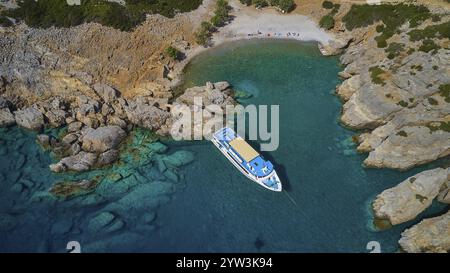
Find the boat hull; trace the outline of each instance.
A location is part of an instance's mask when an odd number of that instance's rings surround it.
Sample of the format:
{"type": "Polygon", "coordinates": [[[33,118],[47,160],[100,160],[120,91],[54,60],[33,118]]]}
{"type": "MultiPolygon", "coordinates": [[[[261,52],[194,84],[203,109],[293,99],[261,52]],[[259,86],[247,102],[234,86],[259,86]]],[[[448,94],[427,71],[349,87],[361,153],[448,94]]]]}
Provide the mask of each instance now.
{"type": "Polygon", "coordinates": [[[268,175],[262,178],[259,178],[245,171],[232,157],[223,146],[219,144],[218,140],[217,140],[213,137],[211,140],[216,147],[233,165],[244,175],[249,179],[253,181],[267,189],[272,191],[281,192],[282,190],[282,186],[280,182],[279,178],[275,170],[274,170],[268,175]],[[276,179],[278,187],[275,189],[266,185],[264,182],[268,179],[272,178],[272,177],[276,179]]]}

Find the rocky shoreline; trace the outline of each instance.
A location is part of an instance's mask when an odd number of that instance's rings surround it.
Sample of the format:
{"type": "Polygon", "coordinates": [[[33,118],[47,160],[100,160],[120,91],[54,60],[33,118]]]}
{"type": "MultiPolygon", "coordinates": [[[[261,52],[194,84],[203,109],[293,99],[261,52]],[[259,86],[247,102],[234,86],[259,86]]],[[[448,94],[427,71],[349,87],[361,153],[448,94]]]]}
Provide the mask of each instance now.
{"type": "MultiPolygon", "coordinates": [[[[405,170],[443,158],[450,154],[450,131],[447,125],[450,120],[450,105],[446,93],[450,85],[448,36],[437,36],[431,40],[437,45],[437,49],[426,52],[420,47],[420,43],[413,40],[409,34],[415,29],[423,30],[428,27],[450,21],[449,11],[438,7],[432,11],[442,20],[438,23],[428,19],[418,27],[412,27],[406,24],[388,40],[392,47],[403,48],[394,54],[378,46],[375,36],[379,35],[376,29],[382,22],[348,31],[341,20],[350,7],[344,3],[336,17],[337,23],[332,31],[339,42],[319,48],[326,55],[342,54],[340,59],[345,68],[340,74],[344,81],[336,89],[336,93],[343,102],[341,121],[343,125],[352,129],[366,131],[354,138],[358,144],[357,151],[369,154],[364,161],[365,167],[405,170]]],[[[450,168],[444,167],[422,172],[379,194],[372,204],[376,223],[387,219],[389,225],[395,225],[415,219],[419,214],[429,207],[434,199],[448,205],[448,184],[450,180],[450,168]]],[[[449,252],[450,224],[448,213],[442,216],[425,220],[404,232],[399,242],[402,250],[409,252],[449,252]]]]}
{"type": "MultiPolygon", "coordinates": [[[[62,159],[58,162],[49,166],[53,172],[60,172],[71,171],[82,172],[114,163],[119,157],[118,145],[126,138],[128,132],[135,127],[145,128],[154,131],[161,136],[168,136],[173,123],[179,117],[170,112],[173,107],[181,105],[194,109],[194,97],[202,99],[203,105],[217,105],[225,111],[225,105],[235,104],[231,87],[226,81],[217,83],[208,83],[204,86],[193,87],[188,89],[180,96],[169,103],[173,95],[170,91],[158,93],[156,98],[152,93],[148,96],[138,96],[133,99],[122,98],[116,90],[105,84],[94,84],[93,90],[97,95],[98,100],[83,95],[75,96],[69,101],[57,97],[46,101],[41,101],[22,109],[15,110],[11,102],[3,98],[0,102],[0,124],[7,126],[17,125],[30,130],[40,131],[44,128],[59,128],[67,125],[67,132],[58,139],[51,135],[41,134],[37,135],[37,142],[44,147],[49,149],[56,155],[62,159]]],[[[208,119],[202,120],[205,124],[208,119]]],[[[202,128],[202,125],[193,128],[202,128]]]]}

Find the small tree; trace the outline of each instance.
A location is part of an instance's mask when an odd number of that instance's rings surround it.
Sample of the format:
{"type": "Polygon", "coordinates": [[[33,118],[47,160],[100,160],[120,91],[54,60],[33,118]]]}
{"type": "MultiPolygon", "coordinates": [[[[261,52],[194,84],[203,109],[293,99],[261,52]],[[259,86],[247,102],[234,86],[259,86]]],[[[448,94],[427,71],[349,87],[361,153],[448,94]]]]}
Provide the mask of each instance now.
{"type": "Polygon", "coordinates": [[[212,35],[212,32],[214,29],[213,25],[209,22],[205,21],[204,20],[201,24],[199,31],[195,33],[196,41],[199,44],[205,46],[208,44],[212,35]]]}
{"type": "Polygon", "coordinates": [[[240,0],[241,3],[247,6],[250,6],[252,4],[252,0],[240,0]]]}
{"type": "Polygon", "coordinates": [[[320,27],[324,28],[324,29],[328,30],[334,27],[335,22],[333,17],[329,15],[324,15],[326,16],[323,16],[319,23],[320,27]]]}
{"type": "Polygon", "coordinates": [[[322,7],[326,9],[331,9],[335,6],[334,5],[331,1],[325,1],[322,3],[322,7]]]}
{"type": "Polygon", "coordinates": [[[170,46],[168,47],[167,47],[165,51],[167,55],[169,55],[172,59],[177,60],[179,60],[181,53],[179,50],[171,46],[170,46]]]}
{"type": "Polygon", "coordinates": [[[254,4],[256,8],[262,8],[268,6],[268,4],[266,0],[254,0],[253,3],[254,4]]]}
{"type": "Polygon", "coordinates": [[[207,21],[203,21],[201,24],[201,30],[207,32],[212,32],[214,29],[213,25],[211,23],[207,21]]]}

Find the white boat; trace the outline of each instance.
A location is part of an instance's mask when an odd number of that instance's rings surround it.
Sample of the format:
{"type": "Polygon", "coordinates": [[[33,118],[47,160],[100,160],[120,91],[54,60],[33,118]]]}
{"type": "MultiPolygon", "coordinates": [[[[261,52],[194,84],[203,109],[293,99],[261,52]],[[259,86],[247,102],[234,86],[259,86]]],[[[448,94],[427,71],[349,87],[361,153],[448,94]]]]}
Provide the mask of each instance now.
{"type": "Polygon", "coordinates": [[[237,169],[248,178],[267,189],[278,192],[282,191],[282,184],[271,162],[266,160],[243,139],[243,138],[236,134],[234,130],[228,127],[224,127],[213,134],[211,140],[214,144],[237,169]]]}

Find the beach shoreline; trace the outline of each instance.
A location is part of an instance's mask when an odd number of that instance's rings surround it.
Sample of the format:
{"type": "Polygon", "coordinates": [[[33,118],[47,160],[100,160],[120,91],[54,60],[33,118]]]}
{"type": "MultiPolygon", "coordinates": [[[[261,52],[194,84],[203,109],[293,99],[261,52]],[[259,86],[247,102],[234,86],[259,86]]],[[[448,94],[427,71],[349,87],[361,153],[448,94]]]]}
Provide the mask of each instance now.
{"type": "Polygon", "coordinates": [[[229,15],[233,18],[229,23],[222,27],[218,28],[211,38],[211,44],[206,47],[199,45],[194,46],[189,50],[185,52],[186,58],[177,64],[172,71],[173,78],[169,87],[176,88],[183,83],[183,71],[193,58],[206,51],[226,43],[234,42],[243,40],[266,39],[293,40],[301,42],[315,42],[326,45],[337,38],[333,34],[322,29],[308,16],[295,13],[289,14],[283,14],[272,7],[261,9],[257,9],[252,6],[247,6],[243,5],[236,0],[232,0],[228,2],[232,9],[229,15]]]}

